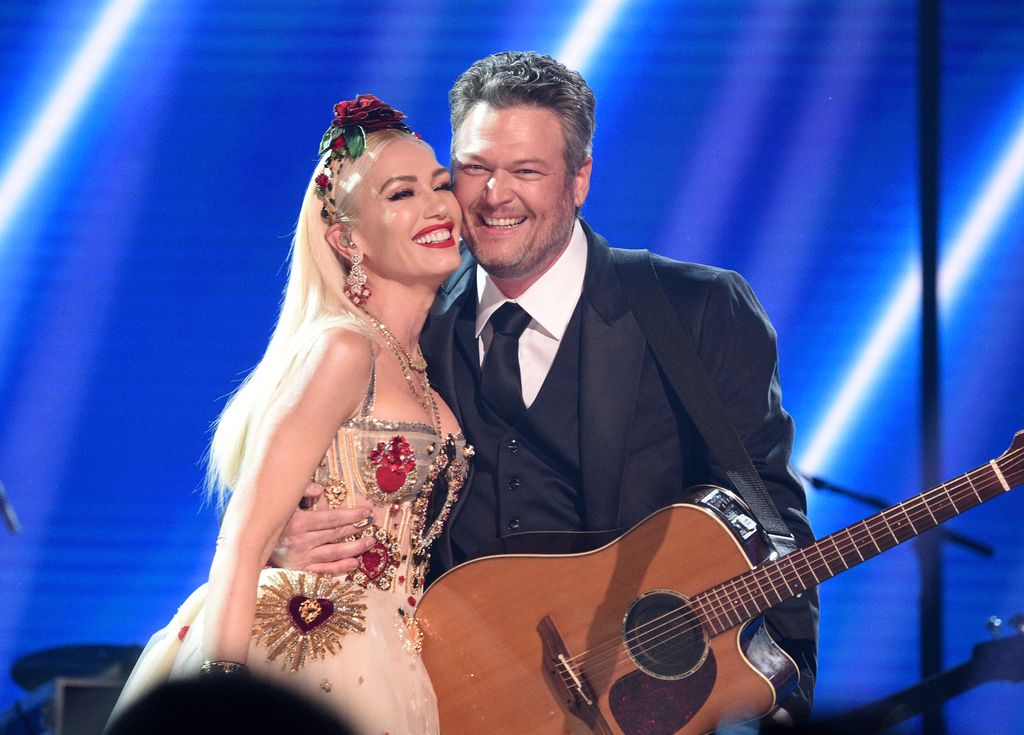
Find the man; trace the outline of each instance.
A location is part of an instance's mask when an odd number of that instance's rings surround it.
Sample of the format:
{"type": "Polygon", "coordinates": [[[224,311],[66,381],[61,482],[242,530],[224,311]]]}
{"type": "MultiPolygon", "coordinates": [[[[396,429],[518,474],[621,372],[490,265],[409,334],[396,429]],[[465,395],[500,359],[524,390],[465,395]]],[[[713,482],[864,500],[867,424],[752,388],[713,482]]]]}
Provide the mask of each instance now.
{"type": "MultiPolygon", "coordinates": [[[[521,531],[626,530],[659,508],[680,500],[685,489],[700,482],[729,483],[658,367],[613,268],[610,245],[577,217],[589,190],[595,100],[584,79],[548,56],[508,51],[480,60],[458,78],[451,92],[453,187],[464,213],[463,237],[471,254],[441,289],[422,339],[435,386],[454,411],[476,450],[472,480],[432,552],[434,574],[486,553],[502,538],[521,531]]],[[[798,545],[812,541],[802,487],[788,466],[794,427],[781,405],[774,332],[748,285],[737,274],[712,268],[657,259],[659,280],[716,386],[731,420],[798,545]]],[[[768,612],[769,630],[801,668],[801,686],[782,706],[799,721],[808,718],[816,661],[817,595],[807,593],[768,612]]],[[[301,533],[285,532],[284,543],[307,548],[301,533]]],[[[298,561],[286,565],[317,569],[298,561]]]]}

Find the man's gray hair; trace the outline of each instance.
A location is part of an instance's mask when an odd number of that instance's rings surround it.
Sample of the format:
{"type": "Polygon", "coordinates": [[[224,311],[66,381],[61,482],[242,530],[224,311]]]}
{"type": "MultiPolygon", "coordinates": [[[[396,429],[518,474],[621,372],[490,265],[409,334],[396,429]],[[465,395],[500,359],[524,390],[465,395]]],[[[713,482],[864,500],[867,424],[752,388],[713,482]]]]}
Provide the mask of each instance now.
{"type": "Polygon", "coordinates": [[[521,106],[539,107],[552,111],[561,121],[565,143],[564,157],[569,178],[573,177],[591,153],[595,122],[595,95],[579,73],[570,69],[550,56],[531,52],[506,51],[489,56],[477,61],[458,77],[449,93],[452,133],[452,155],[454,159],[457,131],[473,107],[480,102],[499,109],[521,106]]]}

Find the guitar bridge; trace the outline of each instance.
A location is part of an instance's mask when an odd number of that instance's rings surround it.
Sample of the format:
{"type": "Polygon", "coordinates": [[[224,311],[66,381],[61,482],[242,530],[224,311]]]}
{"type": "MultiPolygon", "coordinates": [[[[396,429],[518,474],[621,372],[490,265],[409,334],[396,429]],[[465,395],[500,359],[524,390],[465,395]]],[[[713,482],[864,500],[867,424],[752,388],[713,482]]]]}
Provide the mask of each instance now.
{"type": "Polygon", "coordinates": [[[612,731],[598,707],[596,701],[596,697],[584,674],[571,663],[571,657],[562,637],[550,616],[544,616],[538,624],[537,629],[540,635],[544,654],[544,672],[550,684],[564,704],[568,712],[584,721],[593,732],[603,735],[611,735],[612,731]]]}
{"type": "Polygon", "coordinates": [[[564,654],[559,653],[558,660],[561,662],[563,670],[570,676],[572,683],[565,682],[570,689],[575,690],[577,697],[582,699],[588,705],[594,705],[593,701],[586,693],[583,683],[578,674],[573,668],[564,654]]]}

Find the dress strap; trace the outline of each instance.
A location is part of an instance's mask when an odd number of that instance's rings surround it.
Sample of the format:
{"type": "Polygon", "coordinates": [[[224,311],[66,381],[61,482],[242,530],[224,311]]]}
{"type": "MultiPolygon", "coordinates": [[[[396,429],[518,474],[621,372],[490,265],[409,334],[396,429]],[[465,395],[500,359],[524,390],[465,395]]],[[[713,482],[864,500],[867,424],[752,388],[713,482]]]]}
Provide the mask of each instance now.
{"type": "Polygon", "coordinates": [[[370,377],[365,396],[358,415],[360,419],[372,416],[375,405],[376,381],[376,362],[375,353],[372,348],[370,351],[370,377]]]}

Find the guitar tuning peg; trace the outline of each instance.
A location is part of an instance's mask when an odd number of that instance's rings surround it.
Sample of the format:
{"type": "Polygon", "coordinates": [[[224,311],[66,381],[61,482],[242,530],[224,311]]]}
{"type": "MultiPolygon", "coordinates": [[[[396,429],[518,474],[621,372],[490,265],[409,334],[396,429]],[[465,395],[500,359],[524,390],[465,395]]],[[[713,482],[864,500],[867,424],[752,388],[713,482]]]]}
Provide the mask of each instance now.
{"type": "Polygon", "coordinates": [[[989,632],[992,638],[998,638],[1000,635],[1003,622],[998,616],[993,615],[989,617],[985,625],[986,628],[989,632]]]}
{"type": "Polygon", "coordinates": [[[1010,618],[1009,623],[1012,628],[1018,632],[1024,634],[1024,615],[1020,614],[1016,614],[1010,618]]]}

